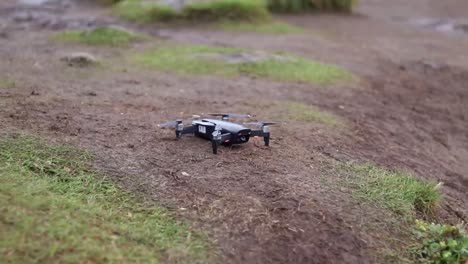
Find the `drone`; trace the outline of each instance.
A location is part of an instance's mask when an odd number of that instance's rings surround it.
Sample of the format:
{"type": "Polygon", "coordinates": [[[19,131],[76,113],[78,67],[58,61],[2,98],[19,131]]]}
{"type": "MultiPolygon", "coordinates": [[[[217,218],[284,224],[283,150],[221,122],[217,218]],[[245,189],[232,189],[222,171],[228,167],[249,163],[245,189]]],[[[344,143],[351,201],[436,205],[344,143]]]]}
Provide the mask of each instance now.
{"type": "Polygon", "coordinates": [[[221,119],[200,118],[199,116],[195,116],[190,126],[185,127],[183,118],[157,125],[162,128],[167,128],[171,127],[175,128],[175,134],[177,139],[181,139],[182,135],[191,134],[204,139],[211,141],[212,145],[213,154],[217,154],[219,145],[228,146],[243,144],[247,143],[251,137],[263,137],[265,146],[269,146],[270,136],[270,125],[276,124],[273,122],[252,122],[240,124],[229,121],[232,118],[249,118],[251,115],[227,113],[208,114],[214,117],[221,117],[221,119]],[[248,125],[256,126],[260,129],[253,129],[243,126],[248,125]]]}

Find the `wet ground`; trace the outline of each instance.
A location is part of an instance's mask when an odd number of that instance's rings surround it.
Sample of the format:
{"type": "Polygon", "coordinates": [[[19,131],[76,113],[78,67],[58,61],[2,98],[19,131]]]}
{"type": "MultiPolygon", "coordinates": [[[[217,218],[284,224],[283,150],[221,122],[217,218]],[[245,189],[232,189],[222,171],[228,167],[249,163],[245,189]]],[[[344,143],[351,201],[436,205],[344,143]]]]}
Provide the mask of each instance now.
{"type": "Polygon", "coordinates": [[[176,211],[180,216],[208,233],[224,255],[226,262],[237,263],[370,263],[381,262],[386,250],[398,250],[405,233],[384,221],[391,218],[386,212],[352,199],[352,191],[338,184],[344,175],[323,166],[324,160],[347,161],[371,161],[390,168],[410,169],[420,178],[444,182],[444,201],[438,219],[454,223],[468,220],[468,91],[465,86],[468,81],[468,36],[459,30],[439,32],[437,24],[423,25],[411,22],[421,18],[461,20],[460,10],[467,6],[466,2],[453,0],[444,2],[424,0],[402,1],[363,0],[356,15],[285,16],[278,18],[306,29],[306,33],[291,35],[266,35],[224,32],[209,26],[177,28],[165,25],[132,25],[109,15],[109,10],[82,1],[52,1],[37,5],[24,5],[12,0],[0,2],[0,79],[15,80],[15,88],[0,88],[0,126],[2,130],[19,129],[42,135],[53,141],[70,143],[96,153],[98,167],[123,187],[176,211]],[[61,43],[51,40],[51,34],[67,29],[90,28],[101,25],[118,25],[176,43],[239,47],[267,52],[281,50],[303,57],[339,65],[360,76],[362,83],[326,87],[294,82],[276,82],[249,77],[225,78],[214,76],[181,76],[144,69],[128,62],[128,55],[154,44],[142,42],[125,48],[91,47],[61,43]],[[255,114],[257,119],[272,120],[279,115],[272,102],[296,101],[316,106],[344,118],[347,124],[347,131],[337,131],[320,124],[294,121],[284,122],[275,127],[270,148],[265,148],[259,140],[238,148],[224,148],[219,156],[212,156],[208,143],[191,137],[176,142],[171,131],[158,130],[157,123],[184,115],[212,112],[238,112],[255,114]],[[88,52],[105,62],[106,67],[77,68],[67,66],[60,58],[73,52],[88,52]]]}

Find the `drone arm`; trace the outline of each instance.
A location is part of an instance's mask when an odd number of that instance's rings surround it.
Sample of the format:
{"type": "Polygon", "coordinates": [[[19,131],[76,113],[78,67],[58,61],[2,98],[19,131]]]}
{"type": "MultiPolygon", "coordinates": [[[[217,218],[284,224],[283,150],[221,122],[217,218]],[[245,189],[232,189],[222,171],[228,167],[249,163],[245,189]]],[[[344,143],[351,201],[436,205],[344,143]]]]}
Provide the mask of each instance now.
{"type": "Polygon", "coordinates": [[[179,138],[183,135],[186,134],[194,134],[196,132],[197,128],[197,126],[190,126],[188,127],[183,128],[181,129],[177,129],[176,127],[176,137],[179,138]]]}
{"type": "Polygon", "coordinates": [[[263,130],[252,130],[250,136],[253,137],[257,136],[259,137],[263,137],[264,139],[265,146],[269,146],[270,134],[270,132],[266,131],[264,130],[266,129],[261,129],[263,130]]]}
{"type": "Polygon", "coordinates": [[[250,136],[253,137],[257,136],[259,137],[263,137],[265,133],[264,134],[263,130],[252,130],[250,136]]]}

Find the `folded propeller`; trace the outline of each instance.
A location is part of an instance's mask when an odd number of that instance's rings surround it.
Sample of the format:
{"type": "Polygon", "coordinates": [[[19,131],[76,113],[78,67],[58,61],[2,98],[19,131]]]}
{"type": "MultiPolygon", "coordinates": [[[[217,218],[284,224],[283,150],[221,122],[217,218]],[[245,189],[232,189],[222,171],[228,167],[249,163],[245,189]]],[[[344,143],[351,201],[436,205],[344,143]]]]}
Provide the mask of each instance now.
{"type": "Polygon", "coordinates": [[[249,122],[247,123],[243,123],[246,125],[252,125],[261,127],[266,126],[277,124],[274,122],[249,122]]]}

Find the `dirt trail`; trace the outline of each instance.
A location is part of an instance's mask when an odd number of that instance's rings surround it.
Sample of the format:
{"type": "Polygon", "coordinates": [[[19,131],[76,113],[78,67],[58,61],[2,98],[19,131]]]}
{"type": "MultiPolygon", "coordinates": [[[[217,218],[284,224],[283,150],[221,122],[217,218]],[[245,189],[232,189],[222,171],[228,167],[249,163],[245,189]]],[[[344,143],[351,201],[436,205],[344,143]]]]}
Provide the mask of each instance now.
{"type": "MultiPolygon", "coordinates": [[[[397,1],[363,0],[357,16],[286,16],[279,18],[311,30],[301,35],[267,36],[245,33],[229,33],[206,27],[179,28],[132,25],[107,16],[105,9],[72,1],[36,7],[19,7],[16,1],[9,0],[0,2],[0,44],[0,79],[17,80],[16,88],[0,88],[0,129],[18,128],[40,134],[59,142],[69,142],[97,153],[97,166],[125,188],[165,205],[207,232],[220,247],[228,263],[373,263],[382,261],[383,249],[398,249],[398,236],[405,236],[394,228],[377,228],[386,212],[355,202],[349,190],[325,183],[339,181],[339,173],[322,171],[321,163],[325,159],[373,161],[387,167],[411,169],[420,177],[444,181],[446,199],[440,217],[452,222],[468,219],[468,131],[468,91],[465,86],[468,81],[467,59],[468,35],[443,33],[420,28],[390,18],[397,16],[456,16],[465,3],[450,0],[442,10],[435,1],[412,1],[410,6],[403,2],[404,13],[397,1]],[[282,83],[244,77],[229,79],[212,76],[183,77],[141,69],[129,64],[125,59],[128,50],[120,48],[104,48],[62,44],[51,41],[49,35],[59,30],[107,25],[118,24],[176,42],[224,45],[265,50],[281,50],[343,66],[363,78],[362,87],[320,87],[299,83],[282,83]],[[264,148],[259,141],[238,148],[223,149],[221,155],[213,156],[207,143],[190,137],[176,142],[171,131],[160,131],[155,124],[187,114],[224,111],[255,113],[258,119],[274,119],[277,114],[274,108],[265,107],[264,102],[280,100],[297,101],[315,105],[346,118],[349,132],[342,134],[316,123],[287,122],[275,127],[271,148],[264,148]],[[77,50],[90,52],[108,63],[109,68],[81,69],[67,67],[58,59],[64,54],[77,50]]],[[[139,43],[131,49],[138,50],[147,45],[139,43]]]]}

